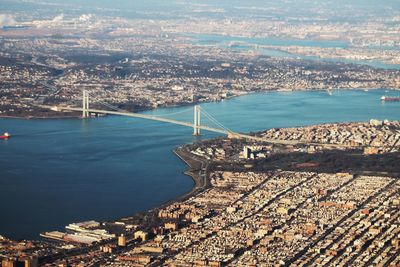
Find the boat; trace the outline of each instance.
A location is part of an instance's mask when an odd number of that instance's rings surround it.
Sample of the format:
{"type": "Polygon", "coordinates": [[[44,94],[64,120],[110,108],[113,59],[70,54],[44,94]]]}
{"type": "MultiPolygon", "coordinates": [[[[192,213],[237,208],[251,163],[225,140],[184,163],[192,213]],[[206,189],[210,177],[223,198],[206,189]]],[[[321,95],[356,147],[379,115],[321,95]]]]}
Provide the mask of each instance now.
{"type": "Polygon", "coordinates": [[[400,101],[400,97],[391,97],[383,96],[379,99],[381,99],[381,101],[385,101],[394,102],[400,101]]]}
{"type": "Polygon", "coordinates": [[[10,134],[6,132],[7,133],[5,133],[2,135],[0,135],[0,139],[7,139],[11,137],[11,135],[10,134]]]}

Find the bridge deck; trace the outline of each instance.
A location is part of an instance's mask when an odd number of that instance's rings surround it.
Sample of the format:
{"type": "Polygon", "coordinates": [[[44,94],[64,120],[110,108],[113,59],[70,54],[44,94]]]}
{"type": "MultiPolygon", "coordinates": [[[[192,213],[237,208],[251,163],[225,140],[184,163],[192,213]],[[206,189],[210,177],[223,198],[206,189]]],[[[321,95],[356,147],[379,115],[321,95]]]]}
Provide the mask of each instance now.
{"type": "MultiPolygon", "coordinates": [[[[260,137],[237,133],[221,129],[201,125],[199,128],[203,130],[225,134],[231,137],[247,139],[260,142],[266,142],[275,144],[290,145],[306,144],[307,145],[323,146],[333,148],[351,148],[356,146],[336,144],[312,143],[307,143],[294,140],[280,140],[268,139],[260,137]]],[[[195,126],[194,124],[186,122],[165,118],[142,114],[130,112],[110,111],[106,110],[92,109],[87,109],[87,111],[91,113],[116,115],[132,117],[157,121],[179,125],[194,128],[195,126]]],[[[45,106],[43,105],[42,107],[60,111],[66,110],[67,111],[75,111],[82,112],[84,108],[68,107],[57,107],[45,106]]]]}
{"type": "MultiPolygon", "coordinates": [[[[142,114],[138,113],[128,112],[110,111],[106,110],[90,109],[86,110],[90,113],[106,114],[124,116],[139,118],[157,121],[163,122],[180,125],[193,128],[194,124],[186,122],[171,119],[142,114]]],[[[229,134],[229,132],[225,130],[221,129],[214,128],[206,126],[200,126],[200,129],[215,132],[226,134],[229,134]]],[[[60,110],[77,111],[82,112],[83,110],[82,108],[66,107],[57,107],[58,110],[60,110]]]]}

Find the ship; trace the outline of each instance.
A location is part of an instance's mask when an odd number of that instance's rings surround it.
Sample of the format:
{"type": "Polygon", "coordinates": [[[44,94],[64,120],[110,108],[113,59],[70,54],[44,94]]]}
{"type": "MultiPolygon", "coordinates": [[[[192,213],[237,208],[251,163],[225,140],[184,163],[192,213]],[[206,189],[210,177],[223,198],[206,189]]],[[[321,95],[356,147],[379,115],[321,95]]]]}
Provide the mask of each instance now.
{"type": "Polygon", "coordinates": [[[381,99],[381,101],[385,101],[394,102],[400,101],[400,97],[391,97],[383,96],[379,99],[381,99]]]}
{"type": "Polygon", "coordinates": [[[5,133],[2,135],[0,135],[0,139],[7,139],[11,137],[11,135],[10,134],[6,132],[7,133],[5,133]]]}

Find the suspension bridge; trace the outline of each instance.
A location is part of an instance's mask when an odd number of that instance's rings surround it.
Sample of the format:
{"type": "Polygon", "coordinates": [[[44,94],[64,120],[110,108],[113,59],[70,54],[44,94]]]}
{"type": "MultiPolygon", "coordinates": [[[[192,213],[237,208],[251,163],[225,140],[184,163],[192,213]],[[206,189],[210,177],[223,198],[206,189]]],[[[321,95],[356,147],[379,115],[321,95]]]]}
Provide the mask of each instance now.
{"type": "Polygon", "coordinates": [[[69,111],[82,112],[82,118],[89,118],[93,114],[103,114],[123,116],[138,118],[162,122],[193,128],[193,135],[197,136],[200,135],[202,130],[214,132],[228,135],[231,138],[246,138],[259,141],[262,141],[262,138],[238,133],[235,132],[226,127],[205,110],[198,105],[195,105],[192,110],[193,114],[193,123],[191,122],[183,121],[165,117],[169,115],[174,115],[188,111],[189,109],[164,115],[163,117],[156,115],[152,115],[130,112],[102,101],[96,101],[96,103],[106,107],[107,109],[90,108],[90,97],[87,91],[83,91],[82,107],[61,106],[42,106],[42,107],[51,109],[55,111],[69,111]],[[202,119],[206,119],[214,125],[214,127],[202,124],[202,119]]]}
{"type": "MultiPolygon", "coordinates": [[[[144,119],[168,123],[184,126],[188,127],[193,128],[193,135],[197,136],[201,134],[201,130],[203,130],[225,134],[232,136],[237,134],[220,123],[211,115],[205,110],[201,109],[199,105],[195,105],[193,111],[193,123],[178,120],[164,117],[161,117],[157,115],[149,115],[131,112],[124,110],[110,104],[100,101],[95,102],[108,108],[107,110],[90,108],[89,105],[89,94],[85,91],[83,91],[83,96],[82,107],[59,106],[53,107],[46,107],[56,111],[69,111],[82,112],[82,118],[89,118],[91,114],[105,114],[114,115],[125,116],[144,119]],[[212,122],[220,128],[211,127],[201,124],[202,116],[208,119],[212,122]]],[[[163,116],[176,115],[180,113],[186,112],[190,109],[188,109],[182,111],[171,113],[163,116]]]]}
{"type": "MultiPolygon", "coordinates": [[[[108,108],[107,110],[90,108],[90,98],[87,91],[83,91],[82,107],[58,106],[42,106],[42,107],[51,109],[55,111],[69,111],[82,112],[82,118],[89,118],[91,114],[105,114],[123,116],[131,117],[167,123],[193,128],[193,135],[198,136],[200,135],[202,130],[225,134],[230,138],[242,138],[254,141],[262,142],[266,142],[274,144],[291,145],[295,145],[304,143],[294,140],[283,140],[271,139],[238,133],[233,131],[226,127],[205,110],[198,105],[195,105],[193,109],[193,123],[159,116],[157,115],[149,115],[131,112],[122,109],[102,101],[96,101],[96,104],[100,104],[108,108]],[[211,123],[215,125],[214,127],[208,126],[201,123],[203,118],[208,119],[211,123]]],[[[312,143],[308,143],[308,144],[333,147],[348,147],[347,145],[312,143]]],[[[189,111],[187,110],[181,111],[165,115],[163,116],[174,115],[189,111]]]]}

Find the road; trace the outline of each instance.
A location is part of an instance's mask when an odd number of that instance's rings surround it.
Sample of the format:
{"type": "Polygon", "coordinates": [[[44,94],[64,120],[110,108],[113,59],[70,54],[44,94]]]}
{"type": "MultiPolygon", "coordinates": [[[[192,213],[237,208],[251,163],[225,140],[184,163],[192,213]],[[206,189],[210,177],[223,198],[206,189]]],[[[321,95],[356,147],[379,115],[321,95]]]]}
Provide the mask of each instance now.
{"type": "MultiPolygon", "coordinates": [[[[290,140],[268,139],[261,137],[248,135],[234,132],[223,129],[221,129],[210,127],[204,125],[200,125],[199,128],[203,130],[225,134],[230,138],[241,138],[253,141],[261,142],[265,142],[273,144],[290,145],[310,145],[327,147],[332,148],[360,148],[357,146],[352,146],[339,144],[317,143],[307,143],[299,141],[294,140],[290,140]]],[[[118,111],[114,111],[95,109],[90,109],[86,110],[90,113],[99,114],[105,114],[131,117],[145,119],[174,124],[192,128],[196,126],[192,123],[186,122],[165,118],[142,114],[138,113],[118,111]]],[[[82,112],[83,108],[72,107],[66,106],[62,106],[52,107],[54,106],[41,105],[40,107],[62,112],[63,111],[73,111],[82,112]]]]}

